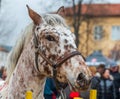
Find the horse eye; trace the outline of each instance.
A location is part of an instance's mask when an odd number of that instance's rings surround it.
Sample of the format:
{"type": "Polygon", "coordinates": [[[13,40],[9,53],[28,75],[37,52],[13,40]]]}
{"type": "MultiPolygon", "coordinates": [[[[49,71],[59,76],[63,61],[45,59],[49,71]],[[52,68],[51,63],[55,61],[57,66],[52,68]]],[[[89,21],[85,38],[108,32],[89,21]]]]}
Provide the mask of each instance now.
{"type": "Polygon", "coordinates": [[[46,39],[50,41],[55,41],[55,38],[49,35],[45,37],[47,38],[46,39]]]}

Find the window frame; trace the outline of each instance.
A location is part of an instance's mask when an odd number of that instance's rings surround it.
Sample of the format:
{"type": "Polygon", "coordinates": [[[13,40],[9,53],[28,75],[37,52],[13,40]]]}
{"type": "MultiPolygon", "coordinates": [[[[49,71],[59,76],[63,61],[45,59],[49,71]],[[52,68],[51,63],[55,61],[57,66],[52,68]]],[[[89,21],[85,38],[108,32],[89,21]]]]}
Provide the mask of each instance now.
{"type": "Polygon", "coordinates": [[[120,31],[120,25],[112,25],[111,30],[111,40],[116,41],[120,40],[120,35],[119,37],[120,31]],[[115,30],[114,31],[114,35],[113,33],[113,29],[117,29],[115,30]],[[117,30],[117,31],[116,32],[116,30],[117,30]]]}
{"type": "Polygon", "coordinates": [[[95,25],[93,30],[93,38],[94,38],[94,40],[97,40],[98,41],[98,40],[102,40],[103,39],[103,26],[102,25],[95,25]],[[95,30],[95,28],[98,28],[99,30],[95,30]],[[100,35],[100,37],[98,37],[96,35],[100,35]],[[99,27],[99,28],[98,27],[99,27]],[[101,28],[101,29],[100,29],[101,28]],[[99,31],[99,32],[98,32],[99,31]]]}

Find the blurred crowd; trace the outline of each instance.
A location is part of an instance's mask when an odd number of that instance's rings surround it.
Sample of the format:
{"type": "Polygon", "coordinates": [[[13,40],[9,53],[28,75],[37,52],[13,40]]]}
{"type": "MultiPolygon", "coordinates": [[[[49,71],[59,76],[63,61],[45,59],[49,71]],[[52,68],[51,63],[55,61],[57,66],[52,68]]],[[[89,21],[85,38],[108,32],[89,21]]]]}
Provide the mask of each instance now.
{"type": "MultiPolygon", "coordinates": [[[[98,65],[100,66],[89,66],[90,69],[92,73],[93,77],[93,79],[91,81],[91,89],[93,89],[97,90],[97,99],[120,99],[120,79],[119,66],[113,66],[113,65],[108,68],[106,68],[106,66],[102,64],[98,65]]],[[[55,96],[59,95],[59,90],[58,93],[56,87],[55,89],[55,84],[50,82],[52,78],[48,79],[47,79],[45,87],[45,91],[44,93],[45,99],[56,99],[55,96]],[[46,89],[50,89],[48,90],[46,92],[46,89]],[[50,98],[47,98],[48,97],[50,98]]],[[[90,90],[83,92],[79,92],[79,95],[76,95],[83,98],[84,99],[90,99],[90,90]]],[[[66,98],[64,99],[74,99],[72,98],[71,97],[71,92],[69,88],[69,86],[68,86],[64,89],[65,95],[66,93],[66,98]]],[[[54,80],[53,81],[54,83],[54,80]]]]}
{"type": "MultiPolygon", "coordinates": [[[[108,68],[106,68],[106,66],[102,64],[98,65],[100,66],[89,66],[89,70],[90,69],[93,76],[92,80],[91,81],[91,89],[93,89],[97,90],[97,99],[120,99],[120,77],[119,68],[120,70],[119,66],[111,66],[108,68]]],[[[44,95],[45,99],[56,99],[61,95],[60,93],[60,89],[59,91],[56,87],[56,83],[55,83],[53,78],[48,78],[47,77],[44,91],[44,95]]],[[[7,73],[6,75],[6,70],[5,66],[2,66],[0,69],[0,83],[2,82],[6,79],[7,73]]],[[[76,93],[78,97],[82,97],[84,99],[90,99],[90,90],[83,92],[78,92],[76,93]]],[[[64,94],[65,92],[66,98],[64,99],[74,99],[70,97],[72,97],[72,95],[70,89],[68,85],[65,85],[64,90],[64,94]]]]}
{"type": "MultiPolygon", "coordinates": [[[[120,79],[119,66],[111,66],[108,68],[104,67],[106,66],[102,64],[100,64],[97,68],[93,66],[90,67],[90,69],[92,72],[93,78],[91,83],[91,87],[92,89],[96,89],[97,91],[97,99],[120,99],[120,79]]],[[[88,98],[83,98],[86,99],[90,99],[88,98]]]]}

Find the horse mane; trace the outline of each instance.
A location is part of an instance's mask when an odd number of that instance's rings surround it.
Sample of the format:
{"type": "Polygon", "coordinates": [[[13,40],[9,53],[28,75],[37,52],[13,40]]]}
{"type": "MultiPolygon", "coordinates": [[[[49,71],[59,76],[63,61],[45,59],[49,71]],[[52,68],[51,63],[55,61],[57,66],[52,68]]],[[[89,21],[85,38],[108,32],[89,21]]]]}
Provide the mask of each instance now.
{"type": "Polygon", "coordinates": [[[24,47],[24,46],[29,40],[32,34],[33,24],[32,22],[31,24],[26,27],[25,31],[22,32],[22,36],[21,34],[20,36],[16,42],[15,46],[13,47],[8,56],[7,59],[6,68],[7,66],[7,76],[6,81],[9,81],[10,78],[12,73],[13,73],[14,70],[18,61],[24,47]]]}
{"type": "MultiPolygon", "coordinates": [[[[23,50],[25,45],[29,42],[33,33],[34,25],[33,23],[32,23],[28,25],[22,33],[22,34],[18,40],[17,41],[15,45],[11,51],[8,56],[6,65],[7,69],[7,76],[6,81],[9,82],[11,76],[16,66],[20,56],[23,50]]],[[[67,26],[63,18],[60,16],[56,14],[44,14],[46,15],[42,15],[43,21],[44,21],[49,25],[54,26],[58,26],[58,25],[60,26],[67,27],[67,26]]]]}

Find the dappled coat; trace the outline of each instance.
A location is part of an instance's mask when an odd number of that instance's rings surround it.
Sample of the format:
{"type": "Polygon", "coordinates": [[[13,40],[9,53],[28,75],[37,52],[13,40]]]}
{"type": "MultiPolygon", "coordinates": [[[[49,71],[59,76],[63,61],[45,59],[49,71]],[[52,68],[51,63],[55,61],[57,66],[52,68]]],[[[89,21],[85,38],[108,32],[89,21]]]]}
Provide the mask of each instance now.
{"type": "Polygon", "coordinates": [[[97,99],[115,99],[116,97],[115,93],[115,89],[113,81],[113,79],[108,79],[100,78],[100,82],[97,88],[97,99]]]}

